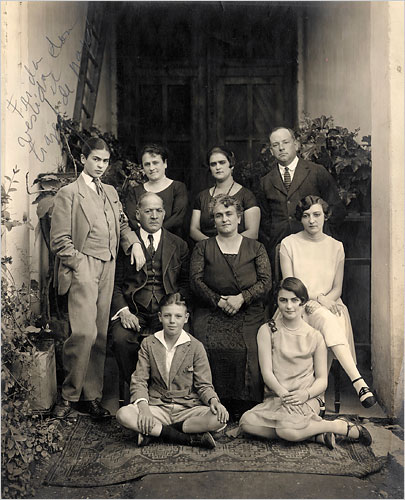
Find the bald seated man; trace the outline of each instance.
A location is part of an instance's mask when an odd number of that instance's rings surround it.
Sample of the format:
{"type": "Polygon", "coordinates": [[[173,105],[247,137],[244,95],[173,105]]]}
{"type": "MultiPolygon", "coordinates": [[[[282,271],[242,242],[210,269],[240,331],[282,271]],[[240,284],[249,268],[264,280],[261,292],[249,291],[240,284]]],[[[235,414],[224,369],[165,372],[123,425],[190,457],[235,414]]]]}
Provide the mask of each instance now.
{"type": "Polygon", "coordinates": [[[162,199],[155,193],[145,192],[139,198],[135,215],[140,225],[136,232],[145,254],[146,262],[138,272],[123,251],[119,253],[116,266],[115,280],[111,308],[111,323],[112,345],[122,377],[129,383],[136,366],[140,346],[142,339],[162,329],[158,318],[159,302],[166,294],[180,292],[183,296],[188,297],[189,263],[189,255],[187,243],[177,236],[162,228],[165,212],[162,199]]]}

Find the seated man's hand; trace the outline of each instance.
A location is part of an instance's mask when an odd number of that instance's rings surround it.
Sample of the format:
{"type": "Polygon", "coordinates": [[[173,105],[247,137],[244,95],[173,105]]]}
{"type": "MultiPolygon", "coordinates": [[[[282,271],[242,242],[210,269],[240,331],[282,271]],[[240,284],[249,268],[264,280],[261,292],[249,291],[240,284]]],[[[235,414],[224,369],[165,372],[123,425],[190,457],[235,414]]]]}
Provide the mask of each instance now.
{"type": "Polygon", "coordinates": [[[229,414],[225,407],[215,398],[212,398],[210,402],[210,409],[213,414],[218,416],[217,417],[218,421],[224,424],[229,420],[229,414]]]}
{"type": "Polygon", "coordinates": [[[134,243],[131,248],[131,265],[137,264],[136,265],[136,271],[138,271],[142,268],[146,261],[146,260],[141,244],[138,243],[134,243]]]}
{"type": "Polygon", "coordinates": [[[138,423],[137,423],[139,431],[143,434],[148,435],[151,431],[154,426],[154,418],[150,410],[148,403],[145,401],[141,401],[138,405],[139,412],[138,417],[138,423]]]}
{"type": "Polygon", "coordinates": [[[121,323],[124,328],[135,330],[139,332],[140,330],[140,325],[137,316],[130,312],[129,309],[122,309],[124,310],[120,311],[119,316],[121,323]]]}

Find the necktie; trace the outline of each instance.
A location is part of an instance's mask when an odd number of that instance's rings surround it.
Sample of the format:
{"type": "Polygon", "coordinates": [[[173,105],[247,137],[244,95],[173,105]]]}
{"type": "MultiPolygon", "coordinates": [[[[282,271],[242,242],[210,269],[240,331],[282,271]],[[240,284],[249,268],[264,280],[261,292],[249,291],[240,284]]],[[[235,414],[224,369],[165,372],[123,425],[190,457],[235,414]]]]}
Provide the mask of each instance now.
{"type": "Polygon", "coordinates": [[[286,188],[287,192],[289,189],[292,181],[289,169],[288,167],[285,167],[284,174],[284,184],[286,188]]]}
{"type": "Polygon", "coordinates": [[[103,194],[103,190],[100,179],[98,178],[93,178],[93,181],[96,187],[96,188],[98,195],[102,196],[103,194]]]}
{"type": "Polygon", "coordinates": [[[155,249],[153,243],[154,243],[154,239],[152,234],[148,234],[149,245],[147,249],[151,256],[153,258],[155,254],[155,249]]]}

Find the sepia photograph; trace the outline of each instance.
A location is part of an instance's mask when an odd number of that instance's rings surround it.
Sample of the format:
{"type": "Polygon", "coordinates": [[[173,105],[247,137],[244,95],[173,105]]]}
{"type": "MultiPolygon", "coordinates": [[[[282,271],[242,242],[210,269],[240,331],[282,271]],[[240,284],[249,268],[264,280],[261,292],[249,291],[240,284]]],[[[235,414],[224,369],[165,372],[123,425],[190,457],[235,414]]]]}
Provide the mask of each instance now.
{"type": "Polygon", "coordinates": [[[1,1],[1,388],[1,498],[69,499],[82,498],[209,499],[246,498],[371,499],[404,498],[404,230],[405,226],[404,87],[404,1],[157,1],[29,1],[1,1]]]}

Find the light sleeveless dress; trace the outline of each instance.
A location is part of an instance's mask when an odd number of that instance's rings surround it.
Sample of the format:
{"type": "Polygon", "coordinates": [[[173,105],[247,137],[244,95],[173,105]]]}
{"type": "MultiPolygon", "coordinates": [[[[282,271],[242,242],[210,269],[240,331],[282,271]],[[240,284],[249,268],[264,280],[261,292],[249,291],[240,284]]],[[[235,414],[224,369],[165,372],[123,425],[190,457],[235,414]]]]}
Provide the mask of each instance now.
{"type": "MultiPolygon", "coordinates": [[[[321,334],[306,323],[301,330],[290,330],[285,327],[279,318],[275,323],[277,330],[273,333],[267,323],[266,327],[272,341],[272,359],[273,373],[281,385],[289,391],[304,389],[309,389],[313,384],[315,380],[313,356],[319,345],[324,344],[324,340],[321,334]]],[[[301,429],[306,427],[311,420],[318,421],[323,420],[319,417],[320,403],[318,398],[313,398],[300,405],[286,407],[282,404],[282,400],[270,389],[265,386],[265,397],[263,402],[247,412],[241,417],[239,425],[246,424],[272,428],[286,428],[301,429]]]]}
{"type": "MultiPolygon", "coordinates": [[[[341,242],[325,234],[321,240],[313,241],[303,231],[299,233],[290,235],[282,240],[279,254],[290,259],[293,271],[293,276],[301,280],[308,290],[309,298],[315,300],[319,294],[328,294],[332,288],[339,263],[345,259],[344,249],[341,242]]],[[[336,302],[342,306],[340,316],[334,314],[322,305],[311,315],[304,314],[304,320],[317,330],[321,332],[324,337],[327,347],[347,344],[355,362],[356,358],[351,322],[348,309],[339,298],[336,302]]],[[[278,317],[280,313],[276,312],[274,318],[278,317]]]]}

